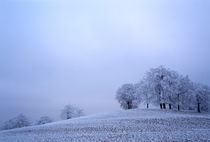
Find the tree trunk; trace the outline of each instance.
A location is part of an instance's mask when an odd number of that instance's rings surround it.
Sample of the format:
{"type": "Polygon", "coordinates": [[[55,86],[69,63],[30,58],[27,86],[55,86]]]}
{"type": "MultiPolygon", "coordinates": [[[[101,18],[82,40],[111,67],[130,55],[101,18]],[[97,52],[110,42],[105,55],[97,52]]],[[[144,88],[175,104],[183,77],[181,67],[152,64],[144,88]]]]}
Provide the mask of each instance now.
{"type": "Polygon", "coordinates": [[[128,100],[127,105],[128,105],[128,109],[131,109],[131,104],[128,100]]]}
{"type": "Polygon", "coordinates": [[[66,119],[71,119],[70,113],[68,111],[66,114],[66,119]]]}
{"type": "Polygon", "coordinates": [[[162,102],[160,105],[160,109],[162,109],[162,102]]]}
{"type": "Polygon", "coordinates": [[[180,100],[179,95],[178,93],[178,111],[180,111],[180,106],[179,103],[180,105],[180,100]]]}
{"type": "Polygon", "coordinates": [[[198,103],[197,110],[198,113],[202,112],[200,110],[200,103],[198,103]]]}
{"type": "Polygon", "coordinates": [[[169,108],[171,111],[171,104],[169,104],[169,108]]]}
{"type": "Polygon", "coordinates": [[[149,104],[147,104],[147,110],[149,108],[149,104]]]}
{"type": "Polygon", "coordinates": [[[163,105],[163,109],[166,109],[166,106],[164,102],[163,105]]]}

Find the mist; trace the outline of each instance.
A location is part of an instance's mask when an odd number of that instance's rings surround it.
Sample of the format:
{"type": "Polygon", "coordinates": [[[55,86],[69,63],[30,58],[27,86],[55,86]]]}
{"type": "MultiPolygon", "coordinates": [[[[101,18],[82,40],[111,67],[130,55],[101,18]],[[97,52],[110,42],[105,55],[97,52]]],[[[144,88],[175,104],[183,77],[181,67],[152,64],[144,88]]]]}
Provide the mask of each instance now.
{"type": "Polygon", "coordinates": [[[204,83],[210,86],[210,78],[209,74],[210,70],[209,62],[210,44],[210,21],[209,17],[210,9],[210,2],[207,0],[202,1],[188,0],[180,2],[163,0],[159,1],[119,0],[114,1],[108,0],[99,2],[94,0],[84,1],[79,0],[75,1],[71,1],[63,0],[59,1],[39,0],[2,0],[0,4],[0,100],[0,121],[4,121],[20,113],[24,113],[32,119],[36,119],[44,115],[48,115],[52,117],[56,120],[60,118],[61,109],[68,103],[77,105],[83,108],[87,114],[106,112],[121,109],[115,98],[116,90],[124,83],[128,82],[133,83],[140,81],[145,72],[151,68],[163,65],[190,77],[194,81],[204,83]]]}

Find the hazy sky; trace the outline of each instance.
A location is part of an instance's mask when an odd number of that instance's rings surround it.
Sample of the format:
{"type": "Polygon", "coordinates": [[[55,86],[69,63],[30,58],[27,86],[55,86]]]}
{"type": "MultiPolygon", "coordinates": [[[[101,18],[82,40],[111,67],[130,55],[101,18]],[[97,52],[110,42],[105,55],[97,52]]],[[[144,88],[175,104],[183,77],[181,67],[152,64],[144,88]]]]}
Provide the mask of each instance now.
{"type": "Polygon", "coordinates": [[[181,73],[189,76],[192,80],[210,85],[210,0],[114,0],[0,0],[0,121],[4,121],[20,113],[24,113],[32,119],[36,119],[43,115],[48,115],[56,119],[60,117],[60,111],[67,103],[76,104],[84,109],[87,114],[111,111],[120,109],[115,97],[116,90],[124,83],[134,83],[139,81],[146,71],[153,67],[164,65],[181,73]]]}

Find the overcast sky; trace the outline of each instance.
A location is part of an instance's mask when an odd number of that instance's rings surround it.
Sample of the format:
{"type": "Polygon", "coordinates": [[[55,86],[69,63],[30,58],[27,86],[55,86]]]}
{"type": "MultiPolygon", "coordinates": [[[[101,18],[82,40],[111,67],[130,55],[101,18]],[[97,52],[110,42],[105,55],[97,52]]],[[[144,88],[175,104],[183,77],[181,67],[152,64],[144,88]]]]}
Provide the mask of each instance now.
{"type": "Polygon", "coordinates": [[[58,120],[60,116],[60,111],[67,103],[76,104],[84,109],[87,114],[112,111],[120,109],[119,105],[115,99],[116,90],[124,83],[134,83],[139,81],[148,69],[162,65],[189,76],[192,80],[210,85],[210,0],[204,0],[140,0],[0,0],[0,122],[4,121],[21,113],[23,113],[32,119],[36,119],[43,115],[48,115],[58,120]]]}

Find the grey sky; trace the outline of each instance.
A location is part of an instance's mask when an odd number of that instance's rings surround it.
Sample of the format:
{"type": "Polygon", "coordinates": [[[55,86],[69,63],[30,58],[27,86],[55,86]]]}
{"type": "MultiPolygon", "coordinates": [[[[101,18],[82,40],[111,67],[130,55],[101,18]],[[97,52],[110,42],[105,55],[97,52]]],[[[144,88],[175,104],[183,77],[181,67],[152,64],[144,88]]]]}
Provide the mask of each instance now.
{"type": "Polygon", "coordinates": [[[120,108],[115,99],[115,93],[118,87],[124,83],[135,82],[139,81],[145,72],[150,68],[162,65],[178,71],[184,75],[188,74],[192,80],[210,85],[210,68],[209,63],[210,59],[209,55],[210,51],[210,2],[207,0],[187,0],[183,1],[171,0],[162,0],[158,1],[154,0],[147,1],[137,0],[100,0],[70,0],[1,0],[0,5],[0,101],[0,121],[3,121],[16,115],[21,112],[35,119],[42,115],[48,115],[58,119],[61,111],[64,105],[69,103],[76,104],[84,108],[87,114],[116,110],[120,108]]]}

